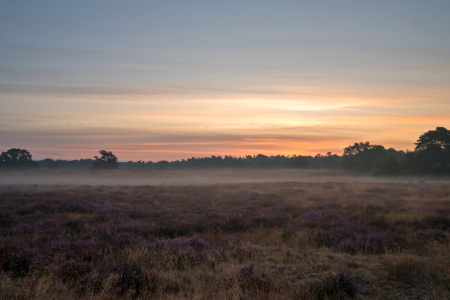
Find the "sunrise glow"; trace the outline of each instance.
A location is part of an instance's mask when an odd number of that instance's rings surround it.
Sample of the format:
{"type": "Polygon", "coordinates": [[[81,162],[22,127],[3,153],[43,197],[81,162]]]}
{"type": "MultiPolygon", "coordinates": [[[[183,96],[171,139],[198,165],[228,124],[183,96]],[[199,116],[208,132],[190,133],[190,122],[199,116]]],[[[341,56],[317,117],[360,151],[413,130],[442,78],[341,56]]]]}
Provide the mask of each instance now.
{"type": "Polygon", "coordinates": [[[139,5],[117,1],[99,1],[109,8],[86,1],[67,3],[53,2],[47,6],[30,1],[26,5],[10,1],[0,3],[0,151],[15,147],[28,149],[35,159],[53,158],[70,159],[92,158],[101,148],[113,151],[122,160],[173,160],[216,155],[313,155],[331,152],[341,155],[343,148],[355,142],[366,141],[402,150],[412,149],[419,134],[439,126],[450,127],[450,75],[449,4],[443,1],[367,2],[347,0],[323,4],[301,1],[230,3],[163,3],[150,1],[139,5]]]}

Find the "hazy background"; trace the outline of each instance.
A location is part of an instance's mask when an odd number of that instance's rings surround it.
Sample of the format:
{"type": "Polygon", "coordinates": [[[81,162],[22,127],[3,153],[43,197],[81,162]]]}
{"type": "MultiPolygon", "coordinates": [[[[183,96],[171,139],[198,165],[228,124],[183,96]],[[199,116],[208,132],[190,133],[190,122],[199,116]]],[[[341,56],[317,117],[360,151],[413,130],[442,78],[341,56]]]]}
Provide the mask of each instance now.
{"type": "Polygon", "coordinates": [[[448,183],[447,179],[415,176],[405,177],[385,177],[379,176],[375,177],[368,174],[355,173],[342,171],[320,170],[231,170],[181,171],[156,171],[134,170],[109,170],[107,171],[88,171],[68,172],[62,171],[18,172],[0,173],[0,186],[17,185],[113,185],[121,186],[132,185],[157,185],[186,186],[260,183],[293,182],[325,183],[338,182],[355,183],[359,182],[386,183],[409,183],[441,182],[448,183]]]}
{"type": "Polygon", "coordinates": [[[195,156],[263,154],[294,154],[313,155],[330,151],[341,154],[344,147],[361,140],[405,150],[414,148],[413,144],[422,133],[438,126],[450,127],[450,1],[401,1],[128,1],[101,0],[93,1],[32,1],[2,0],[0,4],[0,152],[13,147],[29,149],[34,159],[53,158],[71,159],[93,157],[101,148],[113,151],[120,160],[171,160],[195,156]]]}

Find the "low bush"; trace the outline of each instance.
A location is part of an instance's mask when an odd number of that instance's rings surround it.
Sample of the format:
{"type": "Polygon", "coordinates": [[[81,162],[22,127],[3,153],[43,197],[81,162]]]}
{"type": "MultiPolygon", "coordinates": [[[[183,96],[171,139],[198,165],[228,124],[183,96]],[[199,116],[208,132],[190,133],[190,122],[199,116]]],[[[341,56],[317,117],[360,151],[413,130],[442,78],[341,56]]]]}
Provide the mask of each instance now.
{"type": "Polygon", "coordinates": [[[352,298],[355,296],[357,289],[356,285],[353,280],[351,271],[345,270],[339,270],[319,279],[311,280],[305,282],[300,288],[301,289],[296,295],[301,299],[316,299],[320,300],[325,299],[344,299],[349,297],[352,298]]]}
{"type": "Polygon", "coordinates": [[[269,293],[276,291],[276,285],[268,278],[266,273],[256,271],[254,261],[249,261],[239,267],[237,271],[237,278],[241,289],[244,295],[253,299],[263,298],[264,294],[267,297],[269,293]]]}

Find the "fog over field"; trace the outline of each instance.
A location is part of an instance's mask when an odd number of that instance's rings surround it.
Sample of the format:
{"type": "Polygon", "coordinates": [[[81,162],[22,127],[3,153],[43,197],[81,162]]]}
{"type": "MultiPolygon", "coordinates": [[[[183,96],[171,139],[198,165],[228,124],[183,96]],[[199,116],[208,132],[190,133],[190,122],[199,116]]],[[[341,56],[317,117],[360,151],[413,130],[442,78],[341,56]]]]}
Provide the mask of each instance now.
{"type": "Polygon", "coordinates": [[[333,170],[259,170],[241,171],[237,170],[205,171],[174,171],[120,170],[98,170],[94,171],[39,171],[5,172],[0,173],[0,184],[15,184],[74,185],[168,185],[172,186],[228,184],[249,183],[280,182],[310,182],[315,183],[338,182],[378,182],[382,183],[391,182],[445,182],[449,178],[415,177],[391,177],[375,176],[365,173],[356,173],[333,170]]]}

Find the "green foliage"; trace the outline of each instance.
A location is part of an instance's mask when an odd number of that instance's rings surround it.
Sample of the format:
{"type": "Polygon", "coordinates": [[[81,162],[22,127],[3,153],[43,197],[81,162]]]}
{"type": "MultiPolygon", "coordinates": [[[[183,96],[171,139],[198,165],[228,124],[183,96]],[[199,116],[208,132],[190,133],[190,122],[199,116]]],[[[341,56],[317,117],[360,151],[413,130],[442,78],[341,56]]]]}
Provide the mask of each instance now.
{"type": "Polygon", "coordinates": [[[378,158],[375,162],[374,167],[374,171],[373,175],[378,175],[398,176],[401,174],[402,170],[402,165],[394,156],[390,155],[386,158],[382,157],[378,158]]]}

